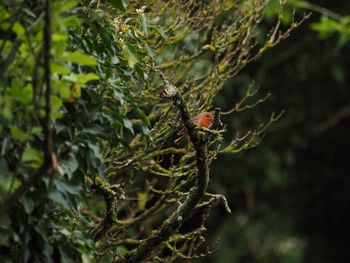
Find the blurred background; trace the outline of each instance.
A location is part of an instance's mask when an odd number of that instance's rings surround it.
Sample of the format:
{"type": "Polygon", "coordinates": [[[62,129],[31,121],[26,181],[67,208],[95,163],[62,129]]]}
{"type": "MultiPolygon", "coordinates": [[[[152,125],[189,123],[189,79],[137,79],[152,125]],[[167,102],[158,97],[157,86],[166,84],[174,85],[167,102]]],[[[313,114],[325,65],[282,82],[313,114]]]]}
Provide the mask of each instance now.
{"type": "MultiPolygon", "coordinates": [[[[216,161],[211,178],[211,190],[225,194],[233,211],[232,216],[227,216],[223,207],[215,210],[207,226],[211,237],[221,237],[216,254],[200,262],[236,262],[243,263],[266,262],[271,263],[275,262],[342,263],[350,262],[350,135],[350,15],[350,1],[345,0],[321,1],[317,0],[310,2],[292,0],[287,7],[285,18],[286,23],[290,22],[292,9],[305,7],[304,12],[312,11],[312,16],[287,39],[265,54],[262,58],[246,67],[238,76],[226,83],[228,88],[224,89],[215,103],[224,109],[230,109],[242,96],[253,80],[260,89],[259,93],[261,97],[270,92],[271,96],[268,100],[251,111],[238,112],[223,120],[232,134],[239,129],[246,129],[267,120],[272,112],[286,111],[282,119],[273,125],[258,147],[232,156],[222,156],[216,161]]],[[[266,11],[267,19],[258,29],[267,32],[272,26],[278,13],[274,6],[275,0],[266,11]]],[[[301,16],[300,9],[296,14],[297,18],[301,16]]]]}

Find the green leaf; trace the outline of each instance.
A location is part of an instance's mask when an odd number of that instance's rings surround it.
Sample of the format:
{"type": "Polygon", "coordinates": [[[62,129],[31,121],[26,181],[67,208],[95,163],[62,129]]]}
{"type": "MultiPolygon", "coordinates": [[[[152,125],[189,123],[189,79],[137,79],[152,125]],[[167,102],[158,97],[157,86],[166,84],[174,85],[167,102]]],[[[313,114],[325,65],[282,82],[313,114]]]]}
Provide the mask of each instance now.
{"type": "Polygon", "coordinates": [[[97,80],[101,79],[100,78],[99,76],[93,73],[88,73],[86,74],[78,74],[76,77],[76,82],[81,83],[79,84],[84,84],[90,81],[97,80]]]}
{"type": "Polygon", "coordinates": [[[23,153],[22,156],[22,161],[25,162],[29,162],[33,161],[42,162],[43,160],[43,153],[33,148],[26,148],[23,153]]]}
{"type": "Polygon", "coordinates": [[[135,71],[140,78],[146,81],[148,78],[147,74],[144,72],[143,68],[138,65],[135,66],[135,71]]]}
{"type": "Polygon", "coordinates": [[[138,57],[136,51],[131,45],[127,44],[124,45],[123,54],[124,58],[126,59],[128,64],[130,68],[134,69],[135,66],[138,62],[138,57]]]}
{"type": "Polygon", "coordinates": [[[70,83],[66,83],[61,81],[57,84],[57,86],[55,82],[54,88],[55,92],[57,92],[60,96],[60,97],[65,99],[71,96],[71,88],[72,84],[70,83]]]}
{"type": "Polygon", "coordinates": [[[114,6],[120,10],[122,11],[126,11],[127,9],[127,1],[125,0],[108,0],[108,2],[109,2],[114,6]]]}
{"type": "Polygon", "coordinates": [[[118,99],[120,102],[122,106],[124,103],[125,98],[124,94],[120,91],[116,89],[114,89],[113,92],[115,97],[118,98],[118,99]]]}
{"type": "Polygon", "coordinates": [[[132,123],[129,119],[124,117],[123,119],[123,123],[124,127],[128,129],[133,135],[134,133],[133,125],[132,123]]]}
{"type": "Polygon", "coordinates": [[[54,73],[58,74],[63,75],[69,74],[71,70],[67,67],[62,65],[60,65],[56,63],[51,63],[51,72],[54,73]]]}
{"type": "Polygon", "coordinates": [[[33,93],[31,84],[27,84],[23,89],[23,83],[19,81],[12,81],[12,91],[11,89],[12,94],[11,94],[16,100],[22,102],[20,103],[26,104],[31,103],[32,99],[32,95],[33,93]]]}
{"type": "Polygon", "coordinates": [[[158,55],[156,53],[149,45],[145,44],[145,47],[149,56],[154,60],[156,55],[158,55]]]}
{"type": "Polygon", "coordinates": [[[93,66],[97,64],[97,62],[95,58],[89,55],[78,51],[73,51],[75,52],[66,52],[64,55],[64,61],[69,62],[75,63],[88,66],[93,66]]]}
{"type": "MultiPolygon", "coordinates": [[[[33,93],[31,84],[29,84],[24,87],[24,88],[22,87],[18,90],[16,95],[14,94],[21,103],[26,104],[33,102],[32,101],[32,95],[33,93]]],[[[15,94],[15,89],[13,91],[15,94]]]]}
{"type": "Polygon", "coordinates": [[[98,159],[102,162],[102,158],[103,158],[100,146],[98,144],[94,144],[90,143],[89,146],[89,148],[93,151],[94,155],[94,157],[98,159]]]}
{"type": "Polygon", "coordinates": [[[60,98],[56,96],[52,96],[51,99],[52,108],[53,112],[54,112],[61,108],[61,107],[63,103],[61,98],[60,100],[60,98]]]}
{"type": "Polygon", "coordinates": [[[69,193],[75,195],[77,195],[82,189],[83,188],[79,185],[68,184],[68,183],[61,181],[57,180],[55,183],[56,186],[59,191],[63,193],[69,193]]]}
{"type": "Polygon", "coordinates": [[[62,12],[67,11],[71,9],[76,6],[79,2],[79,0],[69,0],[71,1],[63,2],[64,3],[60,5],[60,11],[62,12]]]}
{"type": "Polygon", "coordinates": [[[14,126],[13,125],[10,129],[11,135],[13,138],[17,140],[22,142],[26,140],[28,137],[26,133],[21,129],[14,126]]]}
{"type": "Polygon", "coordinates": [[[23,8],[23,11],[29,16],[33,18],[36,18],[37,17],[35,13],[34,13],[30,10],[26,8],[23,8]]]}
{"type": "Polygon", "coordinates": [[[34,127],[31,132],[33,135],[40,136],[42,133],[42,127],[34,127]]]}
{"type": "Polygon", "coordinates": [[[65,173],[68,177],[68,179],[71,179],[73,175],[74,172],[78,169],[79,165],[79,163],[76,157],[73,153],[70,153],[69,156],[68,160],[64,160],[60,162],[58,170],[61,175],[65,175],[65,173]]]}
{"type": "Polygon", "coordinates": [[[146,37],[148,37],[149,33],[149,25],[148,18],[144,13],[140,15],[140,19],[141,29],[145,36],[146,37]]]}
{"type": "Polygon", "coordinates": [[[100,125],[96,125],[82,129],[81,133],[86,133],[94,135],[101,135],[106,134],[106,128],[100,125]]]}
{"type": "Polygon", "coordinates": [[[161,26],[154,26],[155,31],[165,40],[167,40],[167,37],[165,32],[161,26]]]}
{"type": "Polygon", "coordinates": [[[4,105],[2,109],[2,112],[1,113],[4,118],[8,121],[11,121],[13,118],[12,106],[12,102],[9,100],[5,101],[4,100],[4,105]]]}
{"type": "MultiPolygon", "coordinates": [[[[13,15],[9,13],[5,8],[1,7],[0,10],[0,16],[2,19],[2,21],[4,21],[11,17],[13,15]]],[[[7,31],[8,27],[4,27],[2,26],[6,23],[1,23],[0,26],[2,29],[6,29],[7,31]]]]}
{"type": "Polygon", "coordinates": [[[67,199],[60,191],[56,190],[54,190],[49,194],[49,198],[54,202],[63,206],[64,208],[69,209],[70,207],[69,203],[67,199]]]}
{"type": "Polygon", "coordinates": [[[13,25],[13,28],[12,28],[14,32],[18,35],[20,35],[24,33],[25,31],[22,25],[17,22],[13,25]]]}
{"type": "Polygon", "coordinates": [[[125,246],[117,246],[117,249],[120,255],[122,255],[122,256],[127,254],[128,250],[125,246]]]}
{"type": "Polygon", "coordinates": [[[147,126],[143,125],[141,127],[143,135],[145,135],[148,140],[152,141],[153,139],[151,135],[151,134],[150,130],[147,126]]]}
{"type": "Polygon", "coordinates": [[[32,199],[24,197],[22,199],[21,197],[21,202],[27,214],[30,214],[34,209],[35,205],[32,199]]]}
{"type": "Polygon", "coordinates": [[[65,44],[66,40],[67,42],[68,36],[67,34],[63,34],[55,33],[53,34],[52,35],[52,41],[55,42],[64,42],[65,44]]]}

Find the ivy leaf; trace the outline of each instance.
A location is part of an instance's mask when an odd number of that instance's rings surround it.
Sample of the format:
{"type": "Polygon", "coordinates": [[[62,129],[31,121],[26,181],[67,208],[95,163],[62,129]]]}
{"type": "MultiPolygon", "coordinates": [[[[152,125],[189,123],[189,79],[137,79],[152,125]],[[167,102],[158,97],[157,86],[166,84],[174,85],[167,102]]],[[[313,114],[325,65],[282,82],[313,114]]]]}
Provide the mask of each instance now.
{"type": "Polygon", "coordinates": [[[69,209],[70,209],[70,206],[68,201],[66,197],[60,191],[56,190],[52,191],[51,192],[49,195],[49,198],[54,202],[63,206],[64,208],[69,209]]]}
{"type": "Polygon", "coordinates": [[[83,188],[79,185],[75,185],[66,183],[67,182],[57,180],[55,183],[58,190],[63,193],[69,193],[75,195],[79,193],[82,189],[83,188]]]}
{"type": "Polygon", "coordinates": [[[94,157],[95,157],[101,161],[102,163],[102,158],[103,158],[100,146],[98,144],[94,144],[90,143],[89,146],[89,148],[93,151],[94,155],[94,157]]]}
{"type": "Polygon", "coordinates": [[[78,169],[79,165],[78,161],[73,153],[70,153],[69,156],[68,160],[61,161],[59,167],[59,171],[61,175],[63,175],[67,174],[69,180],[70,179],[71,179],[74,172],[78,169]]]}

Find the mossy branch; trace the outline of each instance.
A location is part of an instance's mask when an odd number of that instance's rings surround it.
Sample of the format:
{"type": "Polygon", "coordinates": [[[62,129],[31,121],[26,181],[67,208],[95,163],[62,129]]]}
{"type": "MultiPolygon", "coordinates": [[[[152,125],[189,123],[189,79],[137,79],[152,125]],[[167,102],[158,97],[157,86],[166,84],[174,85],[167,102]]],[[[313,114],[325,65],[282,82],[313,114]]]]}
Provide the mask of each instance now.
{"type": "Polygon", "coordinates": [[[160,74],[164,82],[165,88],[161,93],[161,97],[171,99],[176,108],[179,110],[182,121],[187,130],[188,134],[193,145],[196,153],[197,175],[195,185],[190,190],[184,202],[179,204],[177,209],[170,216],[160,227],[158,230],[153,232],[147,239],[142,242],[142,244],[133,251],[126,255],[125,258],[120,259],[119,262],[139,262],[148,256],[152,250],[170,237],[192,213],[196,206],[205,194],[209,180],[209,172],[207,160],[207,140],[204,140],[198,133],[193,123],[186,103],[176,87],[172,85],[160,70],[157,70],[160,74]]]}
{"type": "Polygon", "coordinates": [[[112,226],[113,224],[117,224],[116,217],[116,205],[118,200],[124,198],[124,192],[119,185],[111,185],[100,183],[97,181],[90,186],[94,192],[103,196],[106,206],[106,210],[104,218],[102,221],[92,232],[95,241],[99,240],[112,226]]]}

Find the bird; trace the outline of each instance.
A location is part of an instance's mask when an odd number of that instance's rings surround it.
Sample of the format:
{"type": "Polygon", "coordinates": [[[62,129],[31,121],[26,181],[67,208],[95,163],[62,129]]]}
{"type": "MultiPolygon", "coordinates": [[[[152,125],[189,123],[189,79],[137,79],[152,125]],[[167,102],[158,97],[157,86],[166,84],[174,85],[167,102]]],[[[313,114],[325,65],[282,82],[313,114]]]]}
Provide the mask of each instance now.
{"type": "MultiPolygon", "coordinates": [[[[210,128],[211,124],[212,125],[214,118],[213,114],[210,112],[201,112],[195,116],[192,120],[194,124],[195,124],[197,128],[210,128]]],[[[179,136],[181,136],[175,140],[175,144],[179,144],[183,139],[187,137],[187,130],[184,126],[184,128],[180,130],[177,134],[179,136]]]]}

